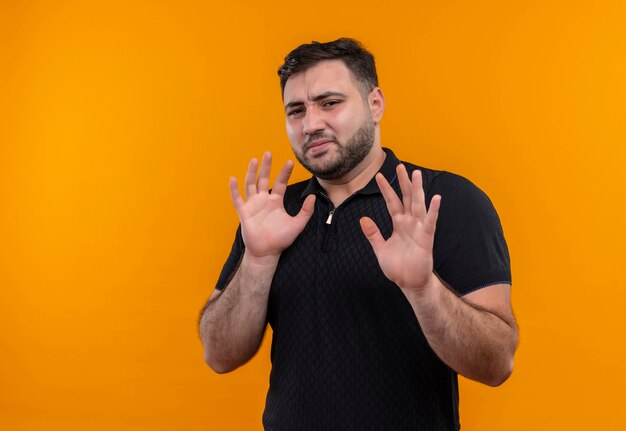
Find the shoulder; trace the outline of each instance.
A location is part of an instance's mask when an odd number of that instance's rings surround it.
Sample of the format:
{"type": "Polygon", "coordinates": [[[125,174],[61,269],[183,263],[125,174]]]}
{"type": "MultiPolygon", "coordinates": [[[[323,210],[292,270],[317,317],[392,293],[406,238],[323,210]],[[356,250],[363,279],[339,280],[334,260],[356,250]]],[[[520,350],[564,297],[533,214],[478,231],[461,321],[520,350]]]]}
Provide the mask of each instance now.
{"type": "Polygon", "coordinates": [[[444,199],[448,201],[448,205],[460,205],[474,207],[474,206],[483,207],[492,207],[492,202],[484,191],[467,178],[456,174],[443,171],[429,184],[428,193],[431,196],[437,194],[441,195],[443,204],[444,199]]]}
{"type": "Polygon", "coordinates": [[[500,231],[501,229],[499,216],[491,200],[485,192],[471,181],[460,175],[445,171],[434,171],[434,174],[430,173],[429,183],[424,182],[425,201],[429,203],[434,195],[440,195],[441,199],[438,226],[445,226],[456,225],[458,229],[483,229],[487,227],[500,231]]]}
{"type": "Polygon", "coordinates": [[[408,162],[402,160],[401,162],[407,170],[410,178],[413,171],[417,170],[421,171],[424,190],[427,192],[435,181],[443,174],[448,174],[447,172],[438,170],[431,169],[408,162]]]}
{"type": "Polygon", "coordinates": [[[460,175],[447,171],[430,169],[404,161],[403,162],[410,176],[414,170],[420,170],[422,174],[423,187],[426,196],[429,202],[431,196],[438,194],[442,196],[442,201],[447,200],[454,202],[461,202],[465,203],[469,202],[486,203],[490,203],[488,196],[477,186],[470,180],[460,175]]]}
{"type": "Polygon", "coordinates": [[[510,261],[508,250],[498,215],[489,197],[476,185],[468,179],[460,175],[445,171],[429,169],[403,161],[409,172],[419,169],[422,173],[424,191],[427,205],[435,194],[441,195],[441,205],[437,222],[433,252],[435,271],[446,284],[454,289],[458,294],[463,295],[490,284],[511,282],[510,261]]]}

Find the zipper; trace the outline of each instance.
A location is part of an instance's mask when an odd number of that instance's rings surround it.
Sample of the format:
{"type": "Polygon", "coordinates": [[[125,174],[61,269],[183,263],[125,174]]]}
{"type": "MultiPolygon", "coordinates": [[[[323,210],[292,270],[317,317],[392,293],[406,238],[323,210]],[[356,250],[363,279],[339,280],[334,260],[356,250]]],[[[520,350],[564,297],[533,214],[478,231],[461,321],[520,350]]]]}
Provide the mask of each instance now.
{"type": "Polygon", "coordinates": [[[320,193],[322,197],[324,197],[327,202],[331,204],[332,208],[329,213],[329,214],[325,223],[328,225],[331,225],[333,216],[336,209],[332,203],[332,202],[324,192],[320,193]]]}
{"type": "MultiPolygon", "coordinates": [[[[333,216],[337,208],[336,209],[333,205],[333,209],[329,212],[327,219],[325,223],[330,226],[332,223],[333,216]]],[[[355,192],[346,199],[340,206],[347,202],[354,197],[357,193],[355,192]]],[[[328,202],[332,204],[332,201],[324,193],[320,193],[328,202]]]]}
{"type": "Polygon", "coordinates": [[[335,209],[334,209],[330,211],[328,217],[326,221],[326,224],[329,225],[332,223],[332,218],[335,211],[335,209]]]}
{"type": "MultiPolygon", "coordinates": [[[[332,228],[333,217],[335,213],[338,208],[334,207],[332,201],[324,193],[320,193],[323,198],[330,204],[332,208],[329,212],[325,223],[327,227],[324,231],[325,231],[322,244],[322,252],[329,252],[335,249],[334,244],[336,240],[336,232],[332,232],[337,229],[332,228]]],[[[357,194],[353,194],[347,198],[340,206],[355,196],[357,194]]]]}

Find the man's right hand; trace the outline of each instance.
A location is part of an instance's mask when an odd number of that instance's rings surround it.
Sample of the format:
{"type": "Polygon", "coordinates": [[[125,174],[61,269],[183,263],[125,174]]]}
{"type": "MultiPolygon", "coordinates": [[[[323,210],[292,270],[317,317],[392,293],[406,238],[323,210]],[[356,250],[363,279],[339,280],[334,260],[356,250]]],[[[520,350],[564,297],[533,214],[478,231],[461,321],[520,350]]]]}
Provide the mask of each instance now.
{"type": "Polygon", "coordinates": [[[269,176],[271,168],[271,152],[265,152],[257,177],[258,159],[252,159],[249,164],[244,187],[246,198],[245,202],[239,191],[236,177],[230,177],[230,186],[231,196],[241,224],[242,234],[248,257],[260,262],[268,260],[277,261],[283,251],[291,245],[307,224],[314,211],[315,195],[311,195],[306,198],[300,211],[296,216],[291,216],[285,211],[283,199],[289,177],[293,169],[293,161],[287,161],[278,175],[271,192],[269,192],[269,176]]]}

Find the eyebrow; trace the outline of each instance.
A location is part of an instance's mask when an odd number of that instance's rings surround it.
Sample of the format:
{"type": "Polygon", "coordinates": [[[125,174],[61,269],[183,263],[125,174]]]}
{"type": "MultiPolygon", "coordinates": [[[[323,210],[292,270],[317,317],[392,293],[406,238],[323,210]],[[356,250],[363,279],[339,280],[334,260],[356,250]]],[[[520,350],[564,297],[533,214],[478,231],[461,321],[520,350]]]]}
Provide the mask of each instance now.
{"type": "MultiPolygon", "coordinates": [[[[342,97],[346,97],[347,96],[343,93],[334,91],[328,91],[315,96],[312,100],[313,102],[317,102],[326,98],[336,96],[342,97]]],[[[304,101],[292,101],[285,105],[285,111],[295,106],[299,106],[304,105],[304,101]]]]}

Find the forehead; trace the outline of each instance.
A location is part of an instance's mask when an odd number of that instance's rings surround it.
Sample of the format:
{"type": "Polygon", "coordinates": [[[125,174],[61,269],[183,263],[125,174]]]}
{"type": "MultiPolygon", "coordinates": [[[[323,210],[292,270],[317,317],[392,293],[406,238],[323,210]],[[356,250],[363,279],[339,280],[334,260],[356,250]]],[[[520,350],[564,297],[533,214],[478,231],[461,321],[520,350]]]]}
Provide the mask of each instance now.
{"type": "Polygon", "coordinates": [[[312,100],[315,96],[329,91],[350,94],[354,92],[358,92],[358,83],[352,73],[341,60],[324,60],[309,68],[304,71],[291,76],[286,82],[284,90],[284,100],[285,104],[296,101],[312,100]]]}

